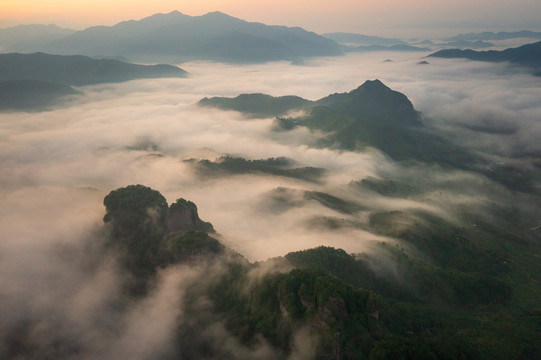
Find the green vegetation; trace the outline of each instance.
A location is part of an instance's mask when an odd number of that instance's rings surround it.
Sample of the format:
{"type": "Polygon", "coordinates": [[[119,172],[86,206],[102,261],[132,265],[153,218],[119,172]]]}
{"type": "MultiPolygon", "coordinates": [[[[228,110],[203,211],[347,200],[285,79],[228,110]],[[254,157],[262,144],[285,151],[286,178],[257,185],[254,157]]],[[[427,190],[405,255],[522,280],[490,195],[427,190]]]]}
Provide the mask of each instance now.
{"type": "MultiPolygon", "coordinates": [[[[408,213],[397,211],[372,213],[368,225],[372,231],[404,240],[403,245],[415,248],[413,252],[398,245],[379,243],[374,253],[351,255],[340,249],[321,247],[291,253],[272,261],[286,272],[261,271],[265,264],[251,264],[240,256],[231,256],[232,252],[204,231],[192,231],[192,227],[213,228],[198,218],[196,205],[181,198],[169,207],[158,192],[140,185],[114,190],[105,198],[107,213],[104,219],[113,223],[114,240],[124,244],[127,254],[125,263],[137,280],[130,292],[135,295],[144,294],[147,283],[156,269],[182,263],[204,265],[205,269],[188,288],[181,304],[185,320],[177,327],[177,344],[186,358],[243,358],[210,334],[219,327],[221,336],[230,336],[247,351],[255,351],[264,343],[268,345],[273,358],[285,359],[297,351],[302,333],[314,359],[535,359],[541,358],[541,347],[538,340],[541,335],[539,297],[540,249],[516,224],[510,209],[493,207],[491,216],[507,220],[500,223],[484,221],[484,217],[464,211],[463,217],[476,224],[469,229],[422,212],[408,213]],[[166,225],[171,218],[180,215],[184,226],[173,231],[166,225]],[[147,242],[132,241],[142,236],[147,242]]],[[[300,199],[320,201],[325,206],[347,209],[351,204],[327,194],[307,191],[300,199]]],[[[390,195],[407,190],[399,183],[370,180],[357,184],[390,195]]]]}
{"type": "Polygon", "coordinates": [[[313,167],[294,167],[294,163],[290,159],[282,157],[257,160],[248,160],[238,157],[225,156],[220,158],[215,161],[190,159],[184,161],[194,165],[201,177],[216,177],[231,174],[262,174],[286,177],[299,179],[311,182],[319,182],[320,178],[324,175],[324,169],[313,167]]]}
{"type": "Polygon", "coordinates": [[[196,205],[184,199],[179,199],[169,207],[164,197],[157,191],[142,185],[132,185],[109,192],[104,200],[106,214],[103,219],[105,223],[112,223],[112,235],[107,245],[122,253],[121,262],[124,267],[133,277],[133,283],[128,285],[127,291],[135,295],[145,294],[149,281],[155,273],[157,268],[181,262],[191,262],[203,256],[208,257],[222,253],[226,250],[218,241],[209,236],[206,232],[214,232],[212,224],[203,221],[198,217],[196,205]]]}
{"type": "Polygon", "coordinates": [[[314,102],[310,102],[299,98],[294,101],[289,98],[274,98],[259,94],[253,95],[242,95],[234,99],[218,98],[201,100],[203,105],[240,111],[252,116],[256,114],[278,116],[275,121],[275,129],[285,131],[290,130],[298,126],[305,126],[313,130],[320,131],[327,135],[318,143],[322,147],[331,147],[355,151],[370,147],[379,149],[395,160],[413,160],[462,168],[469,167],[476,163],[476,157],[436,135],[423,126],[420,116],[406,96],[387,87],[379,80],[365,82],[364,84],[348,93],[333,94],[314,102]],[[302,109],[307,111],[306,115],[294,118],[283,117],[286,110],[302,109]]]}
{"type": "Polygon", "coordinates": [[[274,211],[283,212],[296,207],[300,207],[309,202],[316,202],[325,207],[333,210],[342,214],[353,214],[364,209],[362,206],[354,202],[345,200],[327,193],[316,191],[308,191],[285,188],[286,187],[278,187],[267,194],[265,206],[274,211]]]}
{"type": "Polygon", "coordinates": [[[352,182],[351,185],[358,188],[364,188],[372,191],[384,196],[395,197],[407,197],[416,194],[421,191],[410,185],[396,180],[386,179],[377,179],[372,177],[368,177],[360,181],[352,182]]]}
{"type": "MultiPolygon", "coordinates": [[[[535,190],[539,177],[535,172],[509,166],[490,166],[487,161],[438,135],[423,123],[420,115],[406,96],[387,87],[380,80],[367,81],[358,88],[346,93],[333,94],[316,101],[310,101],[292,97],[276,98],[261,94],[241,95],[234,99],[224,98],[202,99],[201,105],[240,111],[250,116],[275,116],[274,127],[276,131],[288,131],[300,126],[322,133],[323,137],[319,139],[316,146],[333,148],[342,150],[361,151],[371,147],[380,150],[394,160],[404,162],[421,162],[445,167],[478,172],[514,191],[531,192],[535,190]],[[290,110],[305,110],[305,115],[294,117],[284,117],[285,112],[290,110]]],[[[373,182],[363,184],[376,192],[373,182]]],[[[379,184],[380,190],[389,191],[379,184]]],[[[408,191],[403,188],[399,191],[408,191]]]]}

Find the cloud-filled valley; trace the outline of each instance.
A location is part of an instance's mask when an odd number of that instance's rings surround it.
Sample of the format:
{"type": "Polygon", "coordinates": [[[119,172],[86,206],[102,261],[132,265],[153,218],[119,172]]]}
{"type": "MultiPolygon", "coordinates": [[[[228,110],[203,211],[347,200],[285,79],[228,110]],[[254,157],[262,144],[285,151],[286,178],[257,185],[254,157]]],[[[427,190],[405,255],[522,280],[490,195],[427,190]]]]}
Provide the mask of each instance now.
{"type": "MultiPolygon", "coordinates": [[[[367,53],[306,60],[301,65],[282,62],[248,65],[194,62],[179,65],[190,74],[186,78],[133,80],[128,82],[74,87],[80,94],[71,96],[66,104],[41,112],[0,113],[0,309],[0,338],[11,339],[19,331],[32,346],[25,358],[53,358],[64,351],[66,358],[87,359],[97,358],[166,359],[181,356],[172,344],[181,336],[188,344],[189,334],[174,335],[179,323],[200,331],[201,337],[235,359],[281,358],[263,336],[247,348],[229,331],[225,321],[193,314],[208,309],[208,298],[179,308],[178,303],[201,280],[208,266],[174,266],[159,270],[155,282],[145,296],[129,300],[121,289],[131,276],[122,271],[117,254],[102,249],[112,230],[102,222],[105,214],[103,199],[111,190],[139,183],[159,191],[170,204],[180,197],[195,202],[201,219],[212,223],[221,242],[253,263],[322,245],[343,249],[349,253],[369,255],[389,251],[370,266],[383,274],[398,272],[393,266],[393,248],[402,248],[406,253],[431,263],[436,261],[402,238],[403,230],[415,223],[432,231],[428,219],[462,228],[467,235],[477,232],[482,223],[490,223],[497,211],[512,206],[522,218],[512,225],[538,243],[541,233],[529,230],[538,226],[541,155],[541,93],[539,78],[511,65],[428,58],[429,65],[419,65],[425,53],[367,53]],[[426,130],[462,147],[485,160],[484,167],[508,166],[525,172],[534,189],[529,194],[513,190],[486,168],[464,169],[417,161],[395,161],[376,148],[353,151],[317,146],[324,134],[301,126],[286,132],[276,131],[273,118],[250,118],[242,113],[196,106],[201,98],[217,96],[233,97],[246,93],[262,93],[275,96],[296,95],[314,101],[330,94],[347,92],[372,79],[379,79],[387,86],[406,95],[421,114],[426,130]],[[255,171],[204,176],[189,159],[219,161],[224,156],[256,160],[290,158],[292,168],[322,168],[316,180],[255,171]],[[381,230],[390,217],[396,217],[396,228],[381,230]],[[74,348],[54,348],[59,340],[74,344],[74,348]]],[[[311,359],[314,355],[308,330],[296,328],[288,359],[311,359]]],[[[495,224],[499,230],[508,224],[495,224]]]]}

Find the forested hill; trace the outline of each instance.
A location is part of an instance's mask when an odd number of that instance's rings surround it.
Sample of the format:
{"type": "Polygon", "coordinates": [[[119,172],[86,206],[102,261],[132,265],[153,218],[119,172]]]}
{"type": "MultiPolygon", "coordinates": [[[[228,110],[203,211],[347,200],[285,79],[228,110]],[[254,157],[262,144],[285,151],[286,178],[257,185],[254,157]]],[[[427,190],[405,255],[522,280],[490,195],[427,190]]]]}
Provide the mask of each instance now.
{"type": "MultiPolygon", "coordinates": [[[[265,359],[286,359],[295,356],[308,359],[364,359],[377,360],[415,359],[539,359],[541,355],[540,331],[541,309],[535,300],[523,298],[525,294],[539,296],[538,274],[541,270],[532,257],[540,249],[514,228],[504,229],[483,222],[474,230],[464,229],[462,225],[427,216],[420,222],[411,222],[407,229],[403,228],[405,212],[371,213],[371,231],[396,237],[417,248],[417,256],[393,245],[381,242],[376,252],[352,255],[340,249],[321,247],[299,251],[260,263],[251,263],[223,244],[211,224],[200,219],[195,203],[180,198],[170,205],[159,192],[142,185],[132,185],[109,192],[105,198],[105,228],[111,234],[100,246],[99,255],[118,258],[123,283],[118,284],[127,297],[114,300],[114,309],[128,309],[142,299],[151,297],[160,274],[170,271],[186,277],[181,298],[171,306],[182,310],[169,337],[174,345],[161,359],[251,359],[263,354],[265,359]],[[527,279],[520,275],[526,271],[536,278],[527,279]],[[509,241],[513,242],[513,250],[504,250],[509,241]],[[223,339],[236,343],[235,347],[225,345],[223,339]],[[388,270],[400,269],[400,277],[388,270]]],[[[46,350],[52,359],[68,359],[85,351],[84,344],[59,329],[49,329],[48,342],[55,345],[44,349],[47,343],[36,344],[31,333],[40,320],[29,315],[23,324],[14,324],[10,340],[0,351],[3,358],[32,355],[36,349],[46,350]]]]}

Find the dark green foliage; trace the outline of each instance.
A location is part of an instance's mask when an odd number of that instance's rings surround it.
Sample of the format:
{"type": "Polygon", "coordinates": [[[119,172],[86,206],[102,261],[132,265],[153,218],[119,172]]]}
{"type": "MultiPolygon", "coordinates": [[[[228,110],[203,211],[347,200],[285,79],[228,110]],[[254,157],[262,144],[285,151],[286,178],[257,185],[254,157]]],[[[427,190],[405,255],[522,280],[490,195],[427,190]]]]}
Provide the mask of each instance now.
{"type": "Polygon", "coordinates": [[[186,161],[194,164],[200,175],[209,177],[222,176],[225,174],[263,174],[295,178],[313,182],[318,182],[320,178],[324,175],[324,169],[312,167],[294,167],[294,163],[290,159],[282,157],[257,160],[248,160],[236,157],[226,156],[218,159],[214,162],[207,160],[199,160],[191,159],[186,161]]]}
{"type": "Polygon", "coordinates": [[[455,336],[451,336],[443,341],[438,341],[421,337],[409,336],[411,337],[392,337],[378,342],[370,352],[369,360],[423,360],[427,359],[442,360],[472,360],[479,359],[479,355],[478,351],[465,341],[455,336]]]}
{"type": "Polygon", "coordinates": [[[262,336],[285,357],[292,350],[294,333],[307,326],[311,335],[318,339],[316,358],[324,358],[339,353],[343,359],[354,359],[364,352],[366,356],[373,340],[369,332],[369,324],[367,312],[368,292],[354,289],[322,270],[294,270],[285,274],[269,274],[250,285],[246,284],[246,268],[238,265],[230,265],[227,272],[215,282],[208,293],[214,304],[216,311],[224,316],[228,328],[246,345],[254,344],[258,336],[262,336]],[[243,290],[249,286],[250,291],[243,290]]]}
{"type": "Polygon", "coordinates": [[[499,165],[501,166],[493,166],[487,169],[482,173],[492,180],[502,184],[513,191],[518,191],[528,193],[532,193],[537,191],[537,187],[536,183],[539,183],[539,174],[526,168],[514,166],[499,165]]]}
{"type": "MultiPolygon", "coordinates": [[[[368,147],[373,147],[382,151],[395,160],[414,160],[445,165],[451,165],[462,169],[476,159],[462,149],[431,133],[426,129],[419,125],[419,121],[413,112],[408,111],[402,116],[400,112],[392,113],[386,110],[387,106],[384,102],[380,102],[380,106],[367,110],[366,114],[362,114],[362,108],[358,109],[359,113],[342,111],[341,107],[347,108],[348,101],[346,104],[339,103],[323,107],[315,107],[309,115],[298,120],[298,124],[306,126],[311,129],[327,132],[328,136],[322,140],[321,146],[328,146],[355,151],[362,150],[368,147]],[[380,109],[382,114],[377,114],[380,109]]],[[[406,110],[408,105],[404,103],[406,110]]]]}
{"type": "Polygon", "coordinates": [[[326,207],[345,214],[351,214],[359,211],[365,209],[359,205],[354,203],[334,196],[326,193],[315,191],[306,191],[304,194],[304,200],[314,200],[326,207]]]}
{"type": "Polygon", "coordinates": [[[346,283],[358,287],[375,291],[379,294],[406,299],[413,298],[409,291],[399,284],[391,282],[384,277],[377,274],[370,266],[369,262],[346,253],[345,250],[322,246],[317,248],[289,253],[284,257],[290,264],[297,268],[312,268],[324,270],[337,277],[346,283]]]}
{"type": "Polygon", "coordinates": [[[316,191],[306,191],[287,188],[279,187],[272,190],[268,195],[267,201],[264,204],[263,208],[267,210],[271,209],[272,211],[279,212],[287,211],[292,208],[303,206],[308,202],[316,202],[323,206],[343,214],[352,214],[360,211],[364,209],[362,206],[354,202],[345,200],[341,198],[325,193],[316,191]]]}
{"type": "MultiPolygon", "coordinates": [[[[239,256],[226,256],[232,253],[205,232],[182,229],[175,231],[164,225],[175,215],[182,214],[183,225],[206,224],[198,218],[196,205],[181,198],[168,208],[164,198],[157,192],[140,184],[112,191],[104,200],[107,210],[105,220],[120,228],[113,239],[126,249],[125,264],[136,280],[130,294],[144,294],[149,280],[157,268],[177,264],[200,264],[204,270],[189,287],[182,301],[183,321],[178,327],[177,344],[186,359],[215,358],[244,358],[223,343],[231,336],[246,352],[268,343],[270,356],[286,360],[295,350],[295,336],[304,331],[313,342],[314,359],[540,359],[541,349],[538,340],[541,335],[539,303],[525,297],[537,294],[535,286],[540,268],[536,248],[520,230],[529,221],[507,207],[493,207],[487,216],[506,220],[495,224],[464,210],[463,217],[477,226],[459,226],[429,214],[397,211],[373,213],[369,224],[373,231],[402,239],[425,256],[415,255],[397,245],[381,242],[372,254],[351,255],[340,249],[322,247],[291,253],[275,261],[292,270],[285,273],[269,272],[263,275],[259,264],[251,264],[239,256]],[[532,249],[533,254],[524,255],[525,249],[532,249]],[[132,225],[140,231],[128,232],[132,225]]],[[[303,201],[315,200],[331,208],[348,209],[349,202],[324,193],[310,192],[296,194],[286,191],[285,198],[295,197],[303,201]]],[[[387,194],[405,190],[395,183],[383,183],[371,179],[356,186],[368,186],[387,194]]],[[[286,165],[287,160],[270,160],[286,165]]]]}
{"type": "Polygon", "coordinates": [[[164,267],[168,265],[201,259],[209,259],[225,253],[226,249],[219,241],[209,236],[206,232],[198,231],[192,231],[185,233],[177,233],[167,237],[161,243],[157,251],[155,264],[164,267]]]}
{"type": "Polygon", "coordinates": [[[167,214],[168,205],[164,197],[157,191],[142,185],[131,185],[110,192],[104,199],[104,204],[106,208],[106,214],[103,219],[105,223],[112,222],[116,233],[120,235],[142,233],[147,233],[153,229],[163,234],[165,231],[165,221],[167,214]]]}
{"type": "Polygon", "coordinates": [[[384,196],[395,197],[407,197],[414,194],[416,194],[421,191],[414,187],[396,180],[384,179],[378,179],[369,177],[359,181],[350,183],[351,185],[356,187],[363,188],[373,191],[379,194],[384,196]]]}

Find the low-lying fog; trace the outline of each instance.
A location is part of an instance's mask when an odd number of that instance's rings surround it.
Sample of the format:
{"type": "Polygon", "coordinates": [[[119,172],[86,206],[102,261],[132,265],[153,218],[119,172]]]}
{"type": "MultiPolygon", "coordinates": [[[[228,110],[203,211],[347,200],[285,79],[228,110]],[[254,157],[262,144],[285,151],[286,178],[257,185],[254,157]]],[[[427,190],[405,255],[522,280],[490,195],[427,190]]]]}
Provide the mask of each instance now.
{"type": "MultiPolygon", "coordinates": [[[[357,222],[365,219],[363,212],[345,216],[310,200],[288,211],[275,212],[265,208],[272,190],[279,187],[326,192],[375,209],[416,208],[430,209],[442,216],[451,216],[450,205],[426,194],[415,199],[390,201],[368,194],[357,194],[346,188],[349,183],[369,176],[390,178],[413,177],[415,173],[434,172],[433,182],[469,179],[471,186],[482,188],[476,175],[457,172],[445,173],[432,168],[407,171],[375,150],[361,153],[307,147],[317,135],[302,129],[286,133],[272,132],[272,119],[248,120],[238,113],[197,107],[195,103],[204,97],[260,92],[277,96],[293,94],[314,100],[332,93],[350,91],[369,79],[377,78],[393,89],[404,93],[425,116],[430,126],[440,129],[454,141],[489,154],[500,161],[519,155],[540,153],[541,90],[539,80],[526,72],[506,65],[455,60],[423,58],[416,54],[377,53],[318,59],[301,64],[277,63],[258,65],[229,65],[210,63],[188,63],[180,65],[191,74],[187,79],[142,80],[77,88],[84,94],[73,99],[68,106],[40,113],[5,113],[0,116],[0,162],[2,254],[10,257],[10,245],[40,247],[50,243],[78,241],[91,227],[99,227],[104,213],[102,198],[114,188],[140,183],[161,191],[170,203],[181,197],[196,202],[202,219],[213,223],[225,242],[254,261],[324,244],[355,252],[364,251],[371,241],[384,239],[358,228],[339,232],[312,230],[305,224],[315,216],[354,217],[357,222]],[[314,183],[274,176],[238,175],[211,179],[198,177],[184,159],[195,158],[214,159],[225,154],[255,159],[284,156],[294,159],[299,165],[325,168],[326,172],[322,182],[314,183]],[[417,64],[426,59],[430,64],[417,64]]],[[[461,196],[448,197],[456,201],[479,202],[483,192],[464,191],[461,196]]],[[[448,192],[461,192],[458,187],[448,192]]]]}
{"type": "MultiPolygon", "coordinates": [[[[0,312],[0,349],[19,324],[31,324],[25,339],[46,357],[58,338],[72,340],[80,347],[76,359],[156,358],[169,351],[177,322],[182,322],[182,310],[178,305],[184,289],[197,269],[172,268],[162,272],[154,292],[123,309],[115,305],[122,279],[113,259],[97,259],[91,245],[102,237],[103,197],[116,188],[141,183],[160,191],[170,203],[181,197],[197,203],[201,219],[212,222],[222,241],[254,262],[294,251],[324,245],[342,248],[349,252],[369,251],[374,241],[400,241],[373,234],[367,224],[370,211],[420,209],[454,222],[457,209],[463,205],[482,208],[488,201],[505,202],[514,195],[481,175],[421,164],[397,165],[375,149],[360,153],[309,147],[318,135],[299,128],[291,132],[273,132],[273,119],[246,119],[240,114],[195,106],[200,98],[259,92],[274,95],[296,95],[315,100],[331,93],[350,91],[369,79],[380,79],[391,88],[404,93],[425,116],[428,125],[450,139],[487,155],[496,162],[520,162],[525,166],[535,166],[541,152],[541,90],[538,79],[521,70],[506,65],[428,58],[429,64],[421,65],[419,54],[376,53],[310,60],[304,64],[276,63],[238,66],[208,63],[189,63],[180,65],[191,73],[188,79],[144,80],[77,88],[84,94],[73,98],[68,106],[41,113],[0,113],[0,312]],[[267,175],[232,175],[212,178],[201,177],[185,159],[196,158],[213,160],[225,154],[256,160],[284,156],[296,160],[296,166],[323,167],[326,171],[318,183],[267,175]],[[421,189],[403,199],[381,196],[350,184],[368,177],[397,179],[421,189]],[[304,191],[327,193],[349,202],[350,212],[323,206],[316,196],[304,196],[304,191]],[[348,225],[337,229],[320,225],[329,219],[348,225]],[[99,266],[87,267],[89,261],[98,262],[99,266]]],[[[255,353],[239,346],[217,322],[213,337],[249,358],[270,358],[264,348],[255,353]]],[[[298,341],[291,358],[309,359],[307,342],[298,341]]]]}

